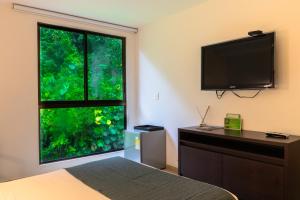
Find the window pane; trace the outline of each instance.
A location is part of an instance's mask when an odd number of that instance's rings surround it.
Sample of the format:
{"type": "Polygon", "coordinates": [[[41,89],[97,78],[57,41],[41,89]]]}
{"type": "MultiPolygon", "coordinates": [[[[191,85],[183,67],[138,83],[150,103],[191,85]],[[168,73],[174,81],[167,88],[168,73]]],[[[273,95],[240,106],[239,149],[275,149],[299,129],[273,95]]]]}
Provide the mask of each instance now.
{"type": "Polygon", "coordinates": [[[41,101],[57,101],[80,100],[84,100],[84,35],[79,33],[72,32],[53,29],[44,27],[40,27],[40,93],[41,101]]]}
{"type": "Polygon", "coordinates": [[[122,75],[123,71],[122,60],[122,40],[117,38],[113,38],[105,36],[95,35],[90,35],[89,33],[88,38],[88,86],[89,100],[123,100],[123,80],[122,75]]]}
{"type": "Polygon", "coordinates": [[[40,149],[41,147],[40,155],[42,163],[58,160],[106,152],[123,149],[124,139],[123,133],[124,127],[124,106],[103,106],[101,107],[75,108],[62,108],[40,109],[40,149]]]}

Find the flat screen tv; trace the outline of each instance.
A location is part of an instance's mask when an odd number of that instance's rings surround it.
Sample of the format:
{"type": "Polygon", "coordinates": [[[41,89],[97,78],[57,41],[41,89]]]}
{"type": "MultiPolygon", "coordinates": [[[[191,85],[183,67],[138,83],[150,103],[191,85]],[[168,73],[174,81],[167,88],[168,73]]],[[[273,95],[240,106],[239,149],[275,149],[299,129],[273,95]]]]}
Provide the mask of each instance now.
{"type": "Polygon", "coordinates": [[[249,37],[202,47],[201,82],[201,90],[223,90],[246,89],[251,89],[274,88],[274,54],[275,32],[253,37],[249,37]]]}

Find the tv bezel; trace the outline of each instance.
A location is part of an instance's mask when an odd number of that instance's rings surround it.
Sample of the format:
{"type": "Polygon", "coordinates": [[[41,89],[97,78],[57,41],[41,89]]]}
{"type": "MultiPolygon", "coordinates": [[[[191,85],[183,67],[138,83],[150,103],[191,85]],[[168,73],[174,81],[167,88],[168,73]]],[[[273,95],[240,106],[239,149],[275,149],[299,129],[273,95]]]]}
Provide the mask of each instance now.
{"type": "Polygon", "coordinates": [[[274,32],[270,32],[272,33],[267,33],[260,36],[248,37],[232,40],[213,44],[204,46],[201,47],[201,90],[223,90],[221,91],[230,90],[255,90],[260,89],[275,88],[275,82],[274,78],[275,72],[275,37],[276,33],[274,32]],[[204,80],[204,53],[206,48],[222,46],[230,44],[234,44],[242,42],[253,41],[257,40],[258,39],[262,37],[271,37],[272,41],[272,46],[273,50],[271,54],[272,58],[271,65],[270,78],[270,82],[269,84],[243,85],[242,86],[238,85],[234,85],[226,87],[214,88],[216,87],[209,87],[205,85],[204,80]]]}

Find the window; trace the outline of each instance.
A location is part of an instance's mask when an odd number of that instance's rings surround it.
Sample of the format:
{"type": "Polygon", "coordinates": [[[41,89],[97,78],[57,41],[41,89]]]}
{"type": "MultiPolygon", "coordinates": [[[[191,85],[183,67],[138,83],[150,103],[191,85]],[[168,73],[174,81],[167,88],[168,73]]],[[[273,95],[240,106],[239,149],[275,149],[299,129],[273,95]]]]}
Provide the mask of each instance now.
{"type": "Polygon", "coordinates": [[[45,163],[78,157],[115,151],[123,149],[124,138],[123,131],[126,126],[126,107],[125,74],[125,38],[121,37],[68,28],[38,23],[38,30],[39,54],[39,110],[40,128],[39,132],[40,136],[40,163],[45,163]]]}

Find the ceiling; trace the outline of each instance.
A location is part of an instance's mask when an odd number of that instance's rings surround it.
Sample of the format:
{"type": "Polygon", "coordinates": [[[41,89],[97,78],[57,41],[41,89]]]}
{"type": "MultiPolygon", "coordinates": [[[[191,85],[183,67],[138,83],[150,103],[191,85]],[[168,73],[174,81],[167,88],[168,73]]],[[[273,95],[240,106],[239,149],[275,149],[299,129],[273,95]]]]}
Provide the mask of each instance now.
{"type": "Polygon", "coordinates": [[[113,23],[134,27],[139,27],[163,17],[170,15],[198,4],[204,0],[0,0],[2,1],[18,3],[40,8],[56,11],[79,16],[90,18],[113,23]]]}

